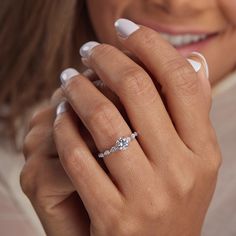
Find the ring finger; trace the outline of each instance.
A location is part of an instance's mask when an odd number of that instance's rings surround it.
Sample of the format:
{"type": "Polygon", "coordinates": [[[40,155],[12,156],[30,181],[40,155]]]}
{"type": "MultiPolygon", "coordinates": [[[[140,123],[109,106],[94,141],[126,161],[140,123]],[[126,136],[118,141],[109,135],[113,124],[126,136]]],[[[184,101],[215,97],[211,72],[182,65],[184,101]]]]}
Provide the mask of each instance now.
{"type": "MultiPolygon", "coordinates": [[[[68,78],[68,80],[64,80],[62,88],[63,88],[65,95],[75,111],[91,134],[97,147],[100,152],[111,148],[119,137],[124,136],[130,136],[131,130],[114,104],[108,99],[84,76],[75,71],[71,75],[71,68],[62,73],[61,78],[68,78]]],[[[127,150],[115,152],[104,158],[104,161],[108,169],[121,191],[130,191],[133,185],[134,181],[140,180],[145,186],[144,182],[146,177],[142,176],[142,173],[150,173],[151,167],[142,149],[136,139],[134,139],[127,150]],[[139,179],[141,175],[142,179],[139,179]]]]}

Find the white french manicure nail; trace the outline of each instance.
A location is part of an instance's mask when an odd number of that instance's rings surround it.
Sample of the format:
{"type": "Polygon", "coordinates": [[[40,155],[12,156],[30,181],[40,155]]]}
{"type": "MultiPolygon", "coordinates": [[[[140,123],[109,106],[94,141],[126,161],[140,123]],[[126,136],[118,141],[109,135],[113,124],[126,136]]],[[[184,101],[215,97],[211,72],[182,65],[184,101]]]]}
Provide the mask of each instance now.
{"type": "Polygon", "coordinates": [[[209,69],[208,64],[206,59],[201,53],[197,52],[193,52],[190,54],[195,55],[199,56],[202,60],[203,60],[205,68],[207,78],[209,79],[209,69]]]}
{"type": "Polygon", "coordinates": [[[87,56],[88,58],[92,50],[95,46],[100,45],[100,43],[94,41],[90,41],[82,45],[80,49],[80,53],[81,57],[87,58],[87,56]]]}
{"type": "Polygon", "coordinates": [[[56,114],[57,116],[65,112],[66,112],[67,108],[66,110],[66,101],[64,101],[60,103],[57,107],[56,114]]]}
{"type": "Polygon", "coordinates": [[[187,59],[188,61],[192,66],[195,71],[196,72],[200,71],[201,67],[201,63],[191,59],[187,59]]]}
{"type": "Polygon", "coordinates": [[[118,33],[121,37],[126,38],[128,37],[133,33],[141,27],[139,26],[133,22],[127,19],[121,18],[122,19],[118,19],[114,24],[115,27],[118,33]]]}
{"type": "Polygon", "coordinates": [[[64,84],[73,77],[80,74],[79,73],[77,70],[76,70],[72,68],[67,68],[69,69],[66,69],[61,73],[60,78],[62,84],[64,84]]]}

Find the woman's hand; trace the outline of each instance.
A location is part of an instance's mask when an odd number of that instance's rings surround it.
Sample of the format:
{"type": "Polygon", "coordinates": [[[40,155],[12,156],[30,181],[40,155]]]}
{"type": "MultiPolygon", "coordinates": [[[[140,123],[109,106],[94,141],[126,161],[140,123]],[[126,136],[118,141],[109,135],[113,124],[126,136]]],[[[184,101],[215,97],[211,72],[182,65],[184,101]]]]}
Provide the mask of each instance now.
{"type": "MultiPolygon", "coordinates": [[[[53,138],[53,123],[55,119],[57,105],[66,98],[59,87],[54,93],[49,104],[38,108],[36,112],[31,119],[28,132],[25,138],[23,151],[26,159],[26,163],[23,168],[21,174],[21,185],[23,190],[31,202],[39,217],[47,235],[53,236],[66,235],[71,235],[82,236],[89,235],[89,219],[87,213],[81,200],[60,162],[53,138]],[[59,223],[63,220],[63,224],[59,223]]],[[[128,122],[127,115],[119,99],[98,77],[92,70],[88,69],[82,73],[87,78],[92,81],[95,87],[102,93],[118,108],[122,115],[128,122]]],[[[96,154],[98,151],[94,142],[90,134],[78,117],[74,120],[81,130],[81,135],[92,153],[96,154]]],[[[103,161],[98,159],[100,166],[107,172],[106,166],[103,161]]],[[[130,54],[126,52],[128,56],[138,63],[142,63],[130,54]]]]}
{"type": "Polygon", "coordinates": [[[62,99],[62,95],[59,89],[54,95],[51,103],[40,109],[33,117],[30,123],[30,129],[25,139],[24,150],[24,154],[26,158],[26,162],[21,173],[21,185],[23,190],[30,200],[41,221],[47,235],[53,236],[78,235],[84,236],[89,235],[89,218],[82,202],[73,185],[64,170],[60,162],[54,142],[52,134],[52,125],[55,118],[56,108],[56,104],[62,99]]]}
{"type": "Polygon", "coordinates": [[[209,112],[211,104],[210,87],[207,77],[207,66],[202,58],[194,54],[191,62],[195,69],[171,46],[154,31],[145,27],[139,28],[131,23],[127,26],[127,22],[119,22],[118,32],[127,38],[119,38],[124,47],[130,51],[141,60],[149,71],[152,77],[141,67],[119,50],[109,45],[87,44],[81,50],[84,63],[93,69],[109,88],[117,94],[125,108],[130,122],[129,126],[114,104],[108,99],[83,75],[79,75],[71,77],[65,72],[62,77],[64,93],[68,101],[91,134],[100,152],[112,146],[119,136],[130,135],[132,130],[137,131],[138,135],[137,139],[133,140],[127,150],[113,153],[104,158],[108,174],[101,168],[81,135],[81,131],[76,122],[75,115],[68,104],[62,103],[58,108],[58,115],[54,124],[54,138],[61,162],[82,200],[90,217],[90,235],[120,235],[141,235],[176,236],[180,235],[199,236],[205,215],[214,191],[218,171],[221,161],[220,150],[209,117],[209,112]],[[153,82],[157,81],[161,86],[167,104],[166,108],[153,82]]]}

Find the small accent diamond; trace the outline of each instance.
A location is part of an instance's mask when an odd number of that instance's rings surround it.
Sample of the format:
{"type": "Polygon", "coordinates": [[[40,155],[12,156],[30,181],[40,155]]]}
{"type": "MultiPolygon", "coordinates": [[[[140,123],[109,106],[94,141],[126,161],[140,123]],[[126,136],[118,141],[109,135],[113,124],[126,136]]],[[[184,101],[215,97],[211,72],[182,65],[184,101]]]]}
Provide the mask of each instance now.
{"type": "Polygon", "coordinates": [[[129,143],[131,140],[131,139],[132,138],[128,137],[126,138],[129,143]]]}
{"type": "Polygon", "coordinates": [[[135,132],[131,134],[131,138],[133,139],[138,135],[137,132],[135,132]]]}
{"type": "Polygon", "coordinates": [[[113,146],[110,151],[113,152],[117,151],[116,150],[116,147],[114,146],[113,146]]]}
{"type": "Polygon", "coordinates": [[[110,153],[109,149],[108,151],[107,149],[104,153],[104,155],[109,155],[110,153]]]}
{"type": "Polygon", "coordinates": [[[101,158],[105,157],[104,156],[104,154],[103,153],[99,153],[98,157],[99,156],[101,158]]]}

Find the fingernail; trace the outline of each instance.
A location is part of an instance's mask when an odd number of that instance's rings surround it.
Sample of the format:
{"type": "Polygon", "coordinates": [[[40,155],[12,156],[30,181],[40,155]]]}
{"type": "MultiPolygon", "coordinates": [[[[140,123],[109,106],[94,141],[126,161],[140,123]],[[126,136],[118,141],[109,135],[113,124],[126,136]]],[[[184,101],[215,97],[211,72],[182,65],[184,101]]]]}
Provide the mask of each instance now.
{"type": "Polygon", "coordinates": [[[206,58],[203,56],[204,55],[198,52],[192,52],[191,55],[195,55],[200,57],[202,60],[204,64],[205,69],[207,78],[209,79],[209,69],[208,64],[206,58]]]}
{"type": "Polygon", "coordinates": [[[187,59],[188,61],[192,66],[196,73],[197,72],[201,69],[201,63],[191,59],[187,59]]]}
{"type": "Polygon", "coordinates": [[[66,101],[64,101],[60,103],[57,107],[56,114],[57,116],[65,112],[66,112],[67,108],[66,110],[66,101]]]}
{"type": "Polygon", "coordinates": [[[79,73],[77,70],[76,70],[72,68],[67,68],[69,69],[66,69],[61,73],[60,78],[61,82],[63,85],[67,83],[66,82],[72,78],[73,77],[80,74],[79,73]]]}
{"type": "Polygon", "coordinates": [[[94,41],[90,41],[82,45],[80,49],[80,53],[81,57],[87,58],[87,56],[88,58],[92,50],[95,46],[100,45],[100,43],[94,41]]]}
{"type": "Polygon", "coordinates": [[[133,22],[127,19],[121,18],[122,19],[118,19],[114,24],[115,27],[117,32],[121,37],[125,38],[129,37],[129,36],[140,28],[140,26],[139,26],[133,22]]]}

